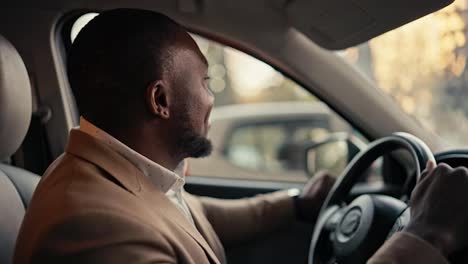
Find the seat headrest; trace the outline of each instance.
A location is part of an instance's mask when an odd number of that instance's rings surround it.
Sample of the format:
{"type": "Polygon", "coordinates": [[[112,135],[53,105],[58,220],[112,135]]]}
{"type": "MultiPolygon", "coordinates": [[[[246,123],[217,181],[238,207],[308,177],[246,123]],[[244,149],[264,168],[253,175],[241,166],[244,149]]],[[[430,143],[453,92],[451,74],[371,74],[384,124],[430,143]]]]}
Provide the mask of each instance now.
{"type": "Polygon", "coordinates": [[[32,112],[32,106],[31,87],[28,72],[22,59],[17,51],[10,42],[0,35],[0,160],[5,160],[15,153],[21,144],[28,130],[32,112]]]}

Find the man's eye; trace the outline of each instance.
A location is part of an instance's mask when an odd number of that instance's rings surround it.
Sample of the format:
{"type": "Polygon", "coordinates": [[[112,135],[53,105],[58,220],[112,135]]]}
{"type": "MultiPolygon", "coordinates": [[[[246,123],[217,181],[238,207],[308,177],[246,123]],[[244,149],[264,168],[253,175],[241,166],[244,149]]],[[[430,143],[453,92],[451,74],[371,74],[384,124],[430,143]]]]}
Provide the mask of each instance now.
{"type": "Polygon", "coordinates": [[[204,85],[207,90],[211,93],[213,93],[209,86],[209,83],[208,83],[211,78],[208,76],[204,78],[204,85]]]}
{"type": "Polygon", "coordinates": [[[207,76],[208,77],[204,77],[204,79],[203,79],[205,87],[209,88],[207,87],[209,87],[209,82],[211,78],[207,76]]]}

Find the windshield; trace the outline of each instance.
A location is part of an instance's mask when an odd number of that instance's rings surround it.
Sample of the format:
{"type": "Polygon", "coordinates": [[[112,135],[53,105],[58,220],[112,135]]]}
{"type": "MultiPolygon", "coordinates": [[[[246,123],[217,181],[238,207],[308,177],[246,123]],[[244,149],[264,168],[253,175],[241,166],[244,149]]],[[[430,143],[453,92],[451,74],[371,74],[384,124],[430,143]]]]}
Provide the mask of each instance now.
{"type": "Polygon", "coordinates": [[[466,23],[468,19],[468,0],[456,0],[453,4],[441,10],[367,42],[358,46],[338,52],[348,61],[355,66],[381,89],[395,100],[405,112],[413,116],[425,127],[445,140],[449,145],[459,147],[468,145],[468,72],[467,65],[468,45],[467,41],[468,29],[466,23]]]}

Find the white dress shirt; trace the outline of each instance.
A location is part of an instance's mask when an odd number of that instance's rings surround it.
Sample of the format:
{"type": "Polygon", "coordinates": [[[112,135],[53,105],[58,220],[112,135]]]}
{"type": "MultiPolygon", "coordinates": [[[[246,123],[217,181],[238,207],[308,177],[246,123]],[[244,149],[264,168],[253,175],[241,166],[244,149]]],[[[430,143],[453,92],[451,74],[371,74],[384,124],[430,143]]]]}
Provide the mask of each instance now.
{"type": "Polygon", "coordinates": [[[175,205],[189,221],[194,225],[193,219],[189,209],[182,195],[185,182],[184,173],[185,161],[182,161],[173,172],[158,164],[130,148],[109,134],[94,125],[81,116],[80,119],[80,131],[84,132],[93,137],[104,142],[121,155],[133,164],[146,176],[150,178],[151,182],[163,192],[175,205]]]}

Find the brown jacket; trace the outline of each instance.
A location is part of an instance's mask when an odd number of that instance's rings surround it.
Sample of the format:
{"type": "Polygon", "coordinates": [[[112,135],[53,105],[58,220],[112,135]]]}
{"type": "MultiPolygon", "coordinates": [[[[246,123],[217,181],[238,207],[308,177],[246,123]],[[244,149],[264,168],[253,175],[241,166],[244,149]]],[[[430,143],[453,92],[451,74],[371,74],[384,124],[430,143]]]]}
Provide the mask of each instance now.
{"type": "MultiPolygon", "coordinates": [[[[17,243],[14,260],[15,264],[36,263],[182,263],[186,264],[221,263],[226,262],[222,243],[227,244],[257,236],[262,233],[267,233],[294,221],[294,210],[292,200],[284,193],[279,192],[247,199],[233,200],[223,200],[208,198],[200,198],[185,193],[185,197],[194,219],[196,227],[191,224],[162,192],[158,189],[133,165],[102,142],[78,130],[72,130],[65,154],[52,164],[39,184],[26,214],[17,243]]],[[[416,246],[408,245],[410,248],[397,248],[395,244],[401,245],[401,240],[396,243],[391,243],[374,257],[371,263],[445,263],[443,258],[429,246],[416,240],[416,246]],[[408,258],[411,247],[428,257],[424,262],[404,261],[414,257],[408,258]]],[[[407,242],[412,240],[402,235],[398,237],[407,242]]]]}

